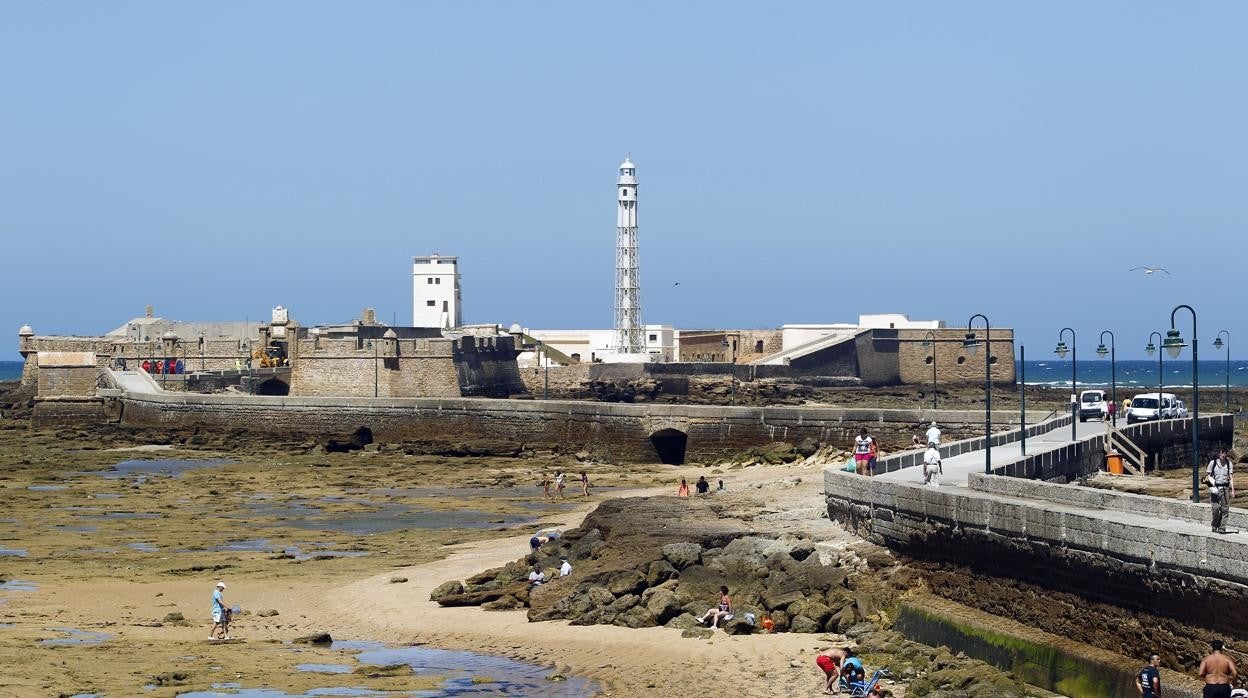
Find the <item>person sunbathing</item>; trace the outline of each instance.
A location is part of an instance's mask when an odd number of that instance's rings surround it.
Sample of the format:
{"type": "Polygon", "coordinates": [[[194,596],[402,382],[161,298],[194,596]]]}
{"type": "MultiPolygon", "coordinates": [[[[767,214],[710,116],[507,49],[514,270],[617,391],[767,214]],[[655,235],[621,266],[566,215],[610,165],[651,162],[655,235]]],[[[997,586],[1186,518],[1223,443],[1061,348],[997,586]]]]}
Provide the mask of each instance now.
{"type": "Polygon", "coordinates": [[[718,605],[709,609],[699,621],[701,623],[705,623],[709,618],[711,621],[711,629],[717,629],[719,620],[729,620],[732,616],[731,602],[729,595],[729,589],[725,586],[720,586],[720,596],[718,605]]]}

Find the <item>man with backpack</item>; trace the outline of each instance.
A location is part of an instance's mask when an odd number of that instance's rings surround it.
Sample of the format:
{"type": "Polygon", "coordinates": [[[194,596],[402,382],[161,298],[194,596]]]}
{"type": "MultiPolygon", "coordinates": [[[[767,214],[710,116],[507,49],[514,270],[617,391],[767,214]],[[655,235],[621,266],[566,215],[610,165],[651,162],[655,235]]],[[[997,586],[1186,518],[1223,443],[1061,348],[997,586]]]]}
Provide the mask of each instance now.
{"type": "Polygon", "coordinates": [[[1235,496],[1233,476],[1233,467],[1226,448],[1221,448],[1218,457],[1208,463],[1206,482],[1209,486],[1212,503],[1212,531],[1218,533],[1226,533],[1225,525],[1230,505],[1230,500],[1235,496]]]}

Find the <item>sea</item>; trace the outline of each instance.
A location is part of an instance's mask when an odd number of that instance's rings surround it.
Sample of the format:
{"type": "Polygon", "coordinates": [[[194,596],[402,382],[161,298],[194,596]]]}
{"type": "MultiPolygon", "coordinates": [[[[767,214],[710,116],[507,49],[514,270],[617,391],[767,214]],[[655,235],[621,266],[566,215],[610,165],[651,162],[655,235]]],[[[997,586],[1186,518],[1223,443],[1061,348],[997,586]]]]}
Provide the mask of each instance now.
{"type": "MultiPolygon", "coordinates": [[[[1031,386],[1070,386],[1072,369],[1070,360],[1046,360],[1018,363],[1019,381],[1031,386]]],[[[1117,360],[1116,365],[1117,384],[1129,388],[1150,388],[1158,385],[1159,369],[1157,359],[1144,360],[1117,360]]],[[[1077,368],[1077,379],[1080,389],[1087,387],[1107,387],[1111,385],[1111,362],[1107,359],[1094,358],[1089,360],[1079,360],[1077,368]]],[[[1166,359],[1162,360],[1160,377],[1162,385],[1167,388],[1189,388],[1192,384],[1192,361],[1166,359]]],[[[1228,366],[1226,359],[1199,360],[1199,383],[1202,388],[1216,388],[1226,386],[1228,379],[1228,366]]],[[[1229,386],[1234,387],[1248,387],[1248,360],[1230,360],[1229,365],[1229,386]]]]}
{"type": "Polygon", "coordinates": [[[0,361],[0,382],[7,381],[15,381],[21,378],[24,363],[20,361],[0,361]]]}

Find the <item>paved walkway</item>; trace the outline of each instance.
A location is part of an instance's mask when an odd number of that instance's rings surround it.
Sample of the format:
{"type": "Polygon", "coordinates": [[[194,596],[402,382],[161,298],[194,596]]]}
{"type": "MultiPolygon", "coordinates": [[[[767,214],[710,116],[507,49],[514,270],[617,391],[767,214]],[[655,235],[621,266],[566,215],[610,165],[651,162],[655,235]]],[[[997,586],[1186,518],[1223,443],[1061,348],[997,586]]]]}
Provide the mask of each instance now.
{"type": "MultiPolygon", "coordinates": [[[[985,451],[979,450],[943,459],[942,466],[944,475],[940,480],[940,486],[966,486],[968,473],[983,473],[985,468],[985,451]]],[[[1070,426],[1055,428],[1044,434],[1028,438],[1026,442],[1026,455],[1031,456],[1072,444],[1070,426]]],[[[1024,457],[1020,443],[1014,443],[993,447],[991,453],[993,468],[999,467],[1024,457]]],[[[888,480],[922,482],[922,467],[910,467],[876,476],[888,480]]],[[[1094,420],[1076,424],[1078,439],[1082,439],[1103,434],[1108,426],[1104,422],[1094,420]]],[[[1125,420],[1119,419],[1119,427],[1125,426],[1125,420]]]]}

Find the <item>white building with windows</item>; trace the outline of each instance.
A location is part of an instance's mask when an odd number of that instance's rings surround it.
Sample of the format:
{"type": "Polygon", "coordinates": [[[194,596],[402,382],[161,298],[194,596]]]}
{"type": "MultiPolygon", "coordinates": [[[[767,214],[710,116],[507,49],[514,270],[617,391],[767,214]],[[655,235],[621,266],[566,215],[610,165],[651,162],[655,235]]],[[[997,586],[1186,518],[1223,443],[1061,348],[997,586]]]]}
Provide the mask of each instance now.
{"type": "Polygon", "coordinates": [[[457,265],[457,257],[442,256],[435,254],[428,256],[418,256],[413,259],[413,327],[448,329],[462,326],[460,277],[457,265]]]}

